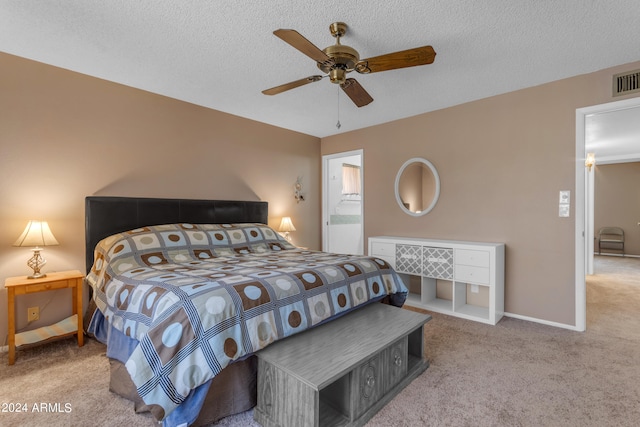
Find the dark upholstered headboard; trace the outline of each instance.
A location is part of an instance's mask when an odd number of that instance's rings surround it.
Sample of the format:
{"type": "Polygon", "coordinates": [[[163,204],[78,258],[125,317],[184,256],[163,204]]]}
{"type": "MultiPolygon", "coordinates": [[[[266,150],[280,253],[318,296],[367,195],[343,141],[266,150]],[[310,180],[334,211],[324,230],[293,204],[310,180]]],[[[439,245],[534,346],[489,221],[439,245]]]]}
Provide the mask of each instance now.
{"type": "Polygon", "coordinates": [[[178,223],[210,224],[233,223],[259,223],[268,224],[268,203],[260,201],[193,200],[185,199],[134,198],[130,197],[85,197],[85,232],[86,254],[86,269],[88,274],[93,264],[94,250],[98,242],[106,237],[121,232],[145,226],[178,223]]]}

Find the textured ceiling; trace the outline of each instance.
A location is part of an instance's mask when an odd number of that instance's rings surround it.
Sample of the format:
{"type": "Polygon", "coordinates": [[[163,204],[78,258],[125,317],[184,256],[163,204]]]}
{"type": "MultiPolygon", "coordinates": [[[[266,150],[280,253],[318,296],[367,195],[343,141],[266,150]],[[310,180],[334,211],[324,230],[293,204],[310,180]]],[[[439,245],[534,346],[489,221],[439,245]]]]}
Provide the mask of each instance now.
{"type": "Polygon", "coordinates": [[[547,0],[525,1],[493,0],[427,0],[305,1],[169,0],[0,0],[0,51],[46,63],[266,123],[320,137],[357,129],[616,65],[640,60],[640,0],[547,0]],[[430,44],[437,52],[435,64],[366,75],[352,74],[376,101],[359,109],[327,79],[274,96],[262,95],[261,90],[319,73],[313,61],[271,34],[276,28],[294,28],[321,49],[334,43],[327,27],[334,21],[346,22],[350,29],[341,42],[355,48],[363,58],[430,44]],[[343,127],[336,129],[338,117],[343,127]]]}

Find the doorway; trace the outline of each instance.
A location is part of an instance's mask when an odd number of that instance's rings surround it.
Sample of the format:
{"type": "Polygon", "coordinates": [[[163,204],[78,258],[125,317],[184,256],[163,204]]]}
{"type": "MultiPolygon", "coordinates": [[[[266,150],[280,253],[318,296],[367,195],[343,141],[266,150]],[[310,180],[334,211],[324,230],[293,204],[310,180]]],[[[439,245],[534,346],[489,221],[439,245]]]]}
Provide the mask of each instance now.
{"type": "Polygon", "coordinates": [[[323,251],[335,253],[360,255],[364,255],[364,223],[363,219],[364,193],[364,175],[363,150],[352,151],[323,156],[323,251]]]}
{"type": "Polygon", "coordinates": [[[594,238],[593,219],[594,212],[593,195],[593,172],[589,172],[585,166],[587,136],[586,125],[588,116],[640,107],[640,98],[632,98],[624,100],[582,108],[576,110],[576,165],[575,172],[576,194],[575,249],[575,296],[576,330],[583,332],[586,328],[586,274],[593,271],[594,238]]]}

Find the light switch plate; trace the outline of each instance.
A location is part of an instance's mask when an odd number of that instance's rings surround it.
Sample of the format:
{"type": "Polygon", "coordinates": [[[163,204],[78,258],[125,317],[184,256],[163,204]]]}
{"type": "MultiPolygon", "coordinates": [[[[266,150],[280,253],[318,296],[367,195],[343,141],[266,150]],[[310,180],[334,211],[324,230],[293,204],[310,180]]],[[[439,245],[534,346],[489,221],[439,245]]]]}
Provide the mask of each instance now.
{"type": "Polygon", "coordinates": [[[570,190],[563,190],[559,192],[559,203],[562,204],[570,204],[570,190]]]}
{"type": "Polygon", "coordinates": [[[570,205],[566,204],[561,204],[559,207],[559,217],[569,217],[570,215],[570,205]]]}

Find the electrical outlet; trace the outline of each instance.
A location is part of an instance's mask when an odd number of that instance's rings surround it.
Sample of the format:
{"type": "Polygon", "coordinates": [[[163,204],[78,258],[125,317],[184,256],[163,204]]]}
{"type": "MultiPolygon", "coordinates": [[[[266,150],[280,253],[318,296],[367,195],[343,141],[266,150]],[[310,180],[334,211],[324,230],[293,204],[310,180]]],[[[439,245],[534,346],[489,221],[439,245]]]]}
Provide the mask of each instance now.
{"type": "Polygon", "coordinates": [[[471,293],[479,293],[479,285],[475,284],[472,284],[471,287],[471,293]]]}
{"type": "Polygon", "coordinates": [[[28,309],[27,318],[28,322],[32,322],[38,320],[39,320],[39,307],[29,307],[28,309]]]}

